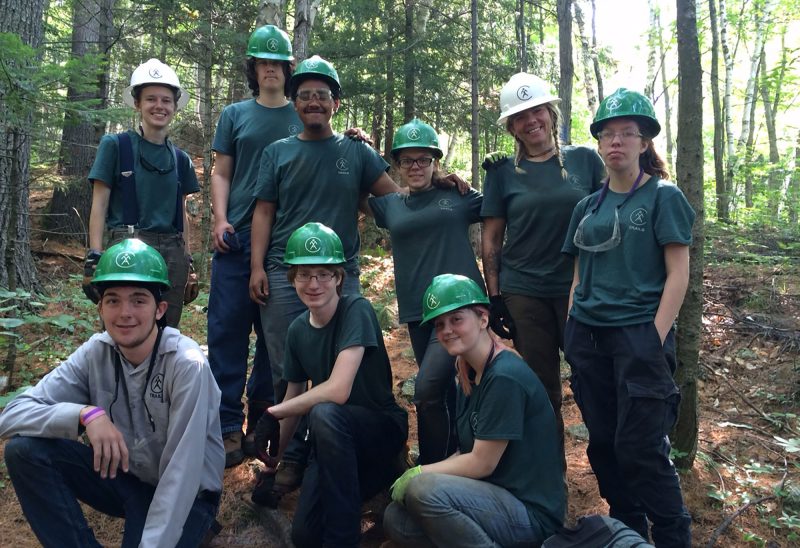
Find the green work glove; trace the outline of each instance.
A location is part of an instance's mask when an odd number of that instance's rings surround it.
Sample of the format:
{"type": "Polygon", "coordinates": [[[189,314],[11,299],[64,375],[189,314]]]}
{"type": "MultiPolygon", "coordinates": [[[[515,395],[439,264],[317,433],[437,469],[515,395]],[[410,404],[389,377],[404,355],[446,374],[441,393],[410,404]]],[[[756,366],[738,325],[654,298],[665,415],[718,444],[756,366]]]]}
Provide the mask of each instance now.
{"type": "Polygon", "coordinates": [[[486,154],[481,166],[485,170],[492,169],[501,165],[509,158],[505,152],[496,151],[486,154]]]}
{"type": "Polygon", "coordinates": [[[392,500],[401,504],[404,504],[405,493],[409,482],[413,478],[421,474],[421,464],[405,471],[391,486],[391,494],[392,500]]]}

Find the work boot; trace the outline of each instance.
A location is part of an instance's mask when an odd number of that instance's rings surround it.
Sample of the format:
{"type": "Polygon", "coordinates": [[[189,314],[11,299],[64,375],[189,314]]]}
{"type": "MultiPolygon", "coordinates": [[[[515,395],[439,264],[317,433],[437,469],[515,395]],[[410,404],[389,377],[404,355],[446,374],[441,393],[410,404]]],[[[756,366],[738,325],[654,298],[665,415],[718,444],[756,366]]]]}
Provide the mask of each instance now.
{"type": "Polygon", "coordinates": [[[225,469],[239,465],[244,459],[244,454],[242,448],[242,433],[239,429],[239,431],[230,432],[223,435],[223,440],[225,452],[225,469]]]}
{"type": "Polygon", "coordinates": [[[251,496],[252,502],[258,505],[268,507],[273,509],[277,508],[282,497],[282,495],[274,491],[275,472],[268,473],[262,470],[259,474],[258,479],[251,496]]]}
{"type": "Polygon", "coordinates": [[[275,477],[274,486],[274,490],[282,495],[289,493],[301,487],[305,466],[299,463],[283,461],[279,464],[275,477]]]}

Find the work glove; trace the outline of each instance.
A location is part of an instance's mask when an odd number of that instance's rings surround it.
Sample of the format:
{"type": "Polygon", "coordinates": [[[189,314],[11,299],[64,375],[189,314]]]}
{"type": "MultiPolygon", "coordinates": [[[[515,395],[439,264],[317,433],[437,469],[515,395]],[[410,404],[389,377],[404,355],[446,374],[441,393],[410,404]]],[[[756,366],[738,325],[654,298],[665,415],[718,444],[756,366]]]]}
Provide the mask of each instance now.
{"type": "Polygon", "coordinates": [[[500,294],[490,297],[490,313],[489,324],[492,330],[499,336],[505,339],[512,339],[516,338],[516,328],[515,323],[502,299],[500,294]]]}
{"type": "Polygon", "coordinates": [[[183,303],[188,304],[194,301],[199,296],[199,282],[198,277],[193,266],[193,262],[191,258],[189,258],[189,272],[187,282],[184,289],[183,303]]]}
{"type": "Polygon", "coordinates": [[[94,286],[91,282],[94,276],[96,268],[102,253],[96,250],[91,249],[87,251],[84,263],[84,275],[82,285],[83,292],[93,303],[97,304],[100,300],[101,296],[96,286],[94,286]]]}
{"type": "Polygon", "coordinates": [[[391,486],[391,496],[392,500],[400,504],[404,504],[404,499],[407,487],[411,479],[421,474],[421,465],[418,465],[405,471],[391,486]]]}
{"type": "Polygon", "coordinates": [[[503,152],[495,151],[496,152],[491,152],[485,155],[484,159],[481,165],[481,167],[485,170],[493,169],[500,166],[507,160],[508,160],[508,156],[503,152]]]}
{"type": "Polygon", "coordinates": [[[256,424],[255,433],[255,441],[256,451],[259,459],[269,466],[275,465],[275,460],[279,453],[280,439],[280,423],[278,419],[268,411],[265,411],[256,424]]]}

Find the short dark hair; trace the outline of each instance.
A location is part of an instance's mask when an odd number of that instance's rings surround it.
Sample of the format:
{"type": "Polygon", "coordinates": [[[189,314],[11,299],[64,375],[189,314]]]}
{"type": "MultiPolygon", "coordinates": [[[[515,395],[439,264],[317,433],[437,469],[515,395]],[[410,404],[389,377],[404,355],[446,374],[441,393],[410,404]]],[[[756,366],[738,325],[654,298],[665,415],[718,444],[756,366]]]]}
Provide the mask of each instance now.
{"type": "MultiPolygon", "coordinates": [[[[244,70],[248,85],[254,97],[258,97],[260,89],[256,72],[256,65],[260,58],[248,57],[244,64],[244,70]]],[[[282,66],[285,79],[284,88],[284,97],[290,97],[290,83],[292,72],[293,72],[291,64],[289,61],[279,61],[282,66]]]]}

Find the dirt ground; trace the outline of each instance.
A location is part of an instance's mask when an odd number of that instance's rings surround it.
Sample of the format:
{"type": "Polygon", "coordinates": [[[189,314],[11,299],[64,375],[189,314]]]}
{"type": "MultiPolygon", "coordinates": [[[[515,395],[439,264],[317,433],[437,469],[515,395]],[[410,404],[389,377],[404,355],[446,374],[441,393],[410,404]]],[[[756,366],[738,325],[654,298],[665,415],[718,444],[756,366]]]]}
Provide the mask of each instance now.
{"type": "MultiPolygon", "coordinates": [[[[684,495],[693,520],[694,546],[707,546],[716,534],[715,546],[733,547],[760,546],[779,547],[800,546],[800,420],[800,259],[767,236],[740,257],[730,236],[722,235],[710,247],[704,285],[705,308],[699,380],[699,425],[698,452],[691,470],[680,471],[684,495]]],[[[255,507],[248,499],[260,464],[252,460],[225,472],[225,490],[218,518],[224,528],[211,545],[218,547],[266,547],[287,545],[288,524],[297,495],[287,497],[276,512],[255,507]]],[[[585,456],[586,444],[581,418],[569,388],[567,365],[562,369],[569,491],[569,518],[607,511],[585,456]]],[[[60,298],[49,300],[44,315],[82,314],[94,321],[91,308],[82,301],[76,275],[80,272],[82,247],[37,240],[34,247],[43,284],[60,298]]],[[[77,329],[75,335],[45,325],[23,331],[25,341],[48,340],[18,356],[17,368],[28,372],[33,382],[89,335],[77,329]]],[[[0,547],[38,546],[21,512],[4,465],[0,463],[0,547]]],[[[401,326],[386,330],[385,337],[397,388],[416,371],[406,330],[401,326]]],[[[369,282],[365,292],[369,298],[380,297],[392,288],[391,258],[370,259],[361,277],[369,282]]],[[[363,547],[378,547],[385,541],[380,526],[380,512],[386,496],[365,505],[363,547]]],[[[114,546],[120,537],[121,520],[105,517],[87,508],[87,516],[101,544],[114,546]]],[[[203,307],[205,295],[184,312],[181,330],[205,345],[205,316],[203,307]]],[[[416,444],[416,424],[413,406],[399,397],[410,413],[410,445],[416,444]]],[[[47,197],[34,195],[32,209],[41,208],[47,197]]],[[[199,241],[192,241],[193,250],[199,249],[199,241]]],[[[199,239],[199,230],[195,230],[193,240],[199,239]]]]}

